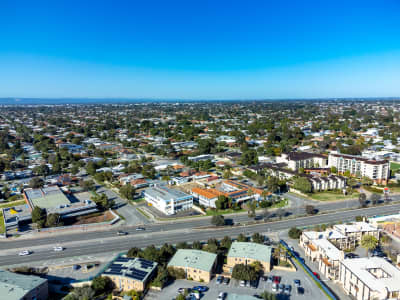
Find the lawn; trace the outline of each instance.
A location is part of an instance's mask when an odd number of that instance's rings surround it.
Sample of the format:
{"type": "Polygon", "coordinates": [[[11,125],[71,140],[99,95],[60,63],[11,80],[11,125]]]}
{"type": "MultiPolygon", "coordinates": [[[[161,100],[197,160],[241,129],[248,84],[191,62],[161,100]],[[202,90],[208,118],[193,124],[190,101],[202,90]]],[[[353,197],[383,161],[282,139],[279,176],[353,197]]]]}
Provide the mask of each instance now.
{"type": "Polygon", "coordinates": [[[390,162],[390,170],[392,170],[395,174],[396,172],[396,171],[400,169],[400,163],[398,163],[390,162]]]}
{"type": "Polygon", "coordinates": [[[4,234],[5,232],[5,226],[2,212],[0,210],[0,234],[4,234]]]}
{"type": "Polygon", "coordinates": [[[0,208],[6,208],[15,206],[22,205],[26,203],[25,200],[19,200],[17,201],[16,201],[0,204],[0,208]]]}
{"type": "Polygon", "coordinates": [[[357,198],[359,194],[358,192],[353,192],[353,193],[349,195],[345,195],[344,196],[342,192],[330,191],[327,191],[323,192],[316,192],[308,194],[306,195],[310,198],[314,200],[323,201],[335,201],[353,199],[357,198]]]}
{"type": "Polygon", "coordinates": [[[219,215],[228,214],[244,212],[247,210],[241,209],[227,209],[217,210],[219,209],[211,210],[211,209],[206,211],[206,215],[209,216],[219,215]]]}

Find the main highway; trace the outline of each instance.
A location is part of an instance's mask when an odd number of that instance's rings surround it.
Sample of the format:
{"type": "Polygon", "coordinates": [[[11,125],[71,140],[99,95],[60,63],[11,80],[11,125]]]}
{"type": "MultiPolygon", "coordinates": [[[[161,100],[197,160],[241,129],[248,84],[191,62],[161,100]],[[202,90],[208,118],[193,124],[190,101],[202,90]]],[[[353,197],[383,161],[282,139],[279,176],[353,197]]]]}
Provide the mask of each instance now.
{"type": "MultiPolygon", "coordinates": [[[[89,255],[111,252],[126,251],[133,247],[144,247],[150,245],[161,245],[165,243],[175,244],[180,242],[205,241],[210,238],[221,238],[225,236],[235,237],[241,233],[248,235],[258,232],[265,233],[278,231],[294,227],[310,226],[324,223],[345,222],[354,220],[355,216],[368,216],[390,214],[399,212],[400,204],[393,204],[381,206],[332,212],[310,216],[287,219],[286,220],[248,225],[223,226],[217,228],[210,226],[210,218],[194,218],[189,220],[173,222],[162,224],[148,224],[145,231],[139,231],[133,226],[118,227],[109,230],[49,235],[43,237],[6,240],[0,241],[0,266],[19,264],[27,264],[31,262],[52,259],[89,255]],[[19,250],[34,250],[30,256],[18,256],[19,250]],[[62,246],[66,249],[61,252],[53,252],[53,246],[62,246]],[[119,230],[127,231],[128,235],[120,236],[116,235],[119,230]]],[[[231,217],[236,224],[251,220],[245,214],[231,217]]]]}

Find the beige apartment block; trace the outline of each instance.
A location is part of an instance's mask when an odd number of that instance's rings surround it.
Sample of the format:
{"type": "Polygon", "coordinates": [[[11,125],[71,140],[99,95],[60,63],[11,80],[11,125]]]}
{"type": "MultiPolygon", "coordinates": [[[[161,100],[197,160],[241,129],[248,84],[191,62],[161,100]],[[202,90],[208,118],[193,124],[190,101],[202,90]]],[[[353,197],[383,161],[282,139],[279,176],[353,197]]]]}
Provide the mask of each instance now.
{"type": "Polygon", "coordinates": [[[191,279],[196,281],[208,283],[211,279],[215,269],[216,265],[216,261],[217,255],[209,252],[199,250],[185,249],[179,249],[175,254],[168,264],[168,268],[169,267],[180,269],[185,271],[185,275],[187,279],[191,279]]]}
{"type": "Polygon", "coordinates": [[[227,262],[224,268],[230,273],[231,273],[235,265],[239,264],[250,265],[256,261],[260,262],[263,267],[264,272],[269,272],[271,269],[271,261],[272,247],[256,243],[244,242],[233,242],[228,253],[227,258],[227,262]]]}

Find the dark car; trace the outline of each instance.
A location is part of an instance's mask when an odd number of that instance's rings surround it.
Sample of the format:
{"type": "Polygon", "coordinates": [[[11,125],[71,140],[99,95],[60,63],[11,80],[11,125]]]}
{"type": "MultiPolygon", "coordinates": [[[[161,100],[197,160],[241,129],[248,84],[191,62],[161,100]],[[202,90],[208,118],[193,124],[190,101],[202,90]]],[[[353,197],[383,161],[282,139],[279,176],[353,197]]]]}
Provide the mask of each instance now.
{"type": "Polygon", "coordinates": [[[254,280],[250,281],[250,286],[255,289],[258,287],[258,280],[254,280]]]}
{"type": "Polygon", "coordinates": [[[296,287],[300,287],[301,283],[300,285],[300,280],[296,279],[295,278],[294,283],[296,287]]]}
{"type": "Polygon", "coordinates": [[[218,276],[216,280],[217,285],[218,284],[221,284],[223,282],[224,278],[223,276],[218,276]]]}
{"type": "Polygon", "coordinates": [[[227,277],[225,277],[223,281],[224,284],[227,285],[229,284],[230,279],[227,277]]]}
{"type": "Polygon", "coordinates": [[[297,293],[301,295],[304,294],[304,288],[302,287],[298,287],[297,289],[297,293]]]}
{"type": "Polygon", "coordinates": [[[209,288],[206,286],[196,286],[191,289],[194,290],[201,292],[205,292],[208,291],[209,288]]]}

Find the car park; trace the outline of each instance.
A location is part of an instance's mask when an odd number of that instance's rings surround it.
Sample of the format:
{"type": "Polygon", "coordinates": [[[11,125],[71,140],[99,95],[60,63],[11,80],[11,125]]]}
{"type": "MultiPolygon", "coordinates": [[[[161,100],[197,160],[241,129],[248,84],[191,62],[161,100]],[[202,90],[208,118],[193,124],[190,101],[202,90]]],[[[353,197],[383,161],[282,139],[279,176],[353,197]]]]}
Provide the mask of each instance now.
{"type": "Polygon", "coordinates": [[[19,256],[23,256],[30,255],[32,252],[29,250],[24,250],[20,252],[19,251],[19,256]]]}

